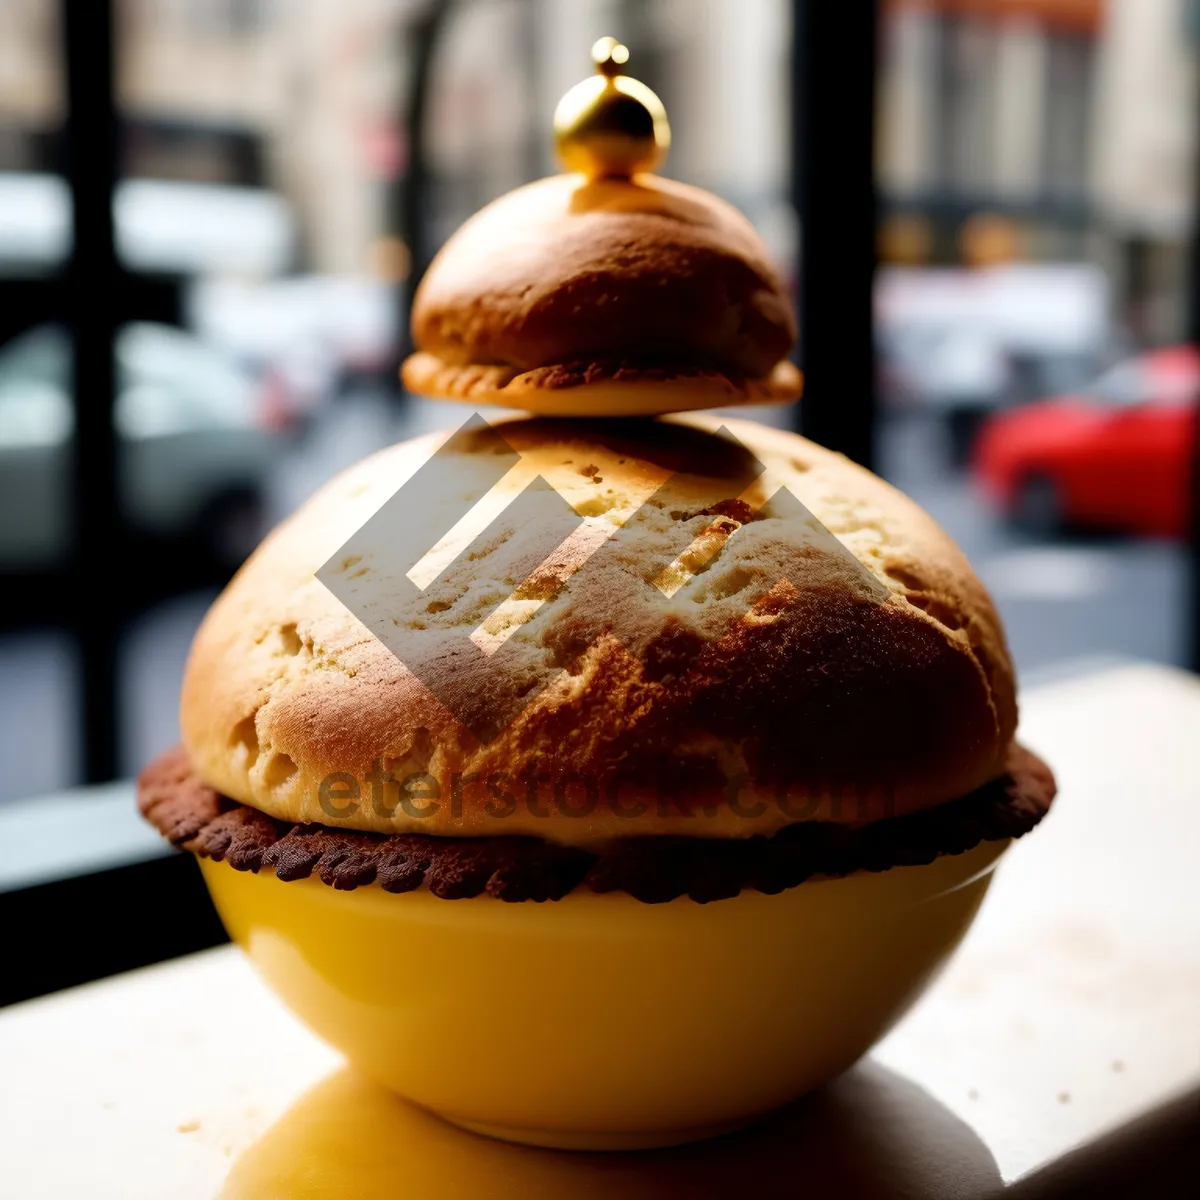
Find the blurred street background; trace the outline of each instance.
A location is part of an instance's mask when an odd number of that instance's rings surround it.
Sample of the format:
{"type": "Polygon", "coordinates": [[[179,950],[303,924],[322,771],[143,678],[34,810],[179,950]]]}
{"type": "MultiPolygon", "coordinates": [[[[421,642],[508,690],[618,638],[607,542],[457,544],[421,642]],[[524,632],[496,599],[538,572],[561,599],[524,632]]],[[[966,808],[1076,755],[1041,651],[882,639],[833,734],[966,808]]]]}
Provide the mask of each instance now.
{"type": "MultiPolygon", "coordinates": [[[[340,468],[382,444],[464,420],[469,411],[402,395],[394,373],[405,339],[404,285],[412,266],[479,206],[521,182],[553,171],[549,117],[559,96],[587,73],[590,42],[610,32],[631,46],[630,70],[664,98],[675,138],[665,173],[716,190],[755,221],[784,275],[796,285],[799,230],[790,192],[791,2],[777,0],[462,0],[438,26],[424,123],[429,247],[413,247],[406,231],[413,160],[403,118],[432,8],[422,0],[118,0],[114,38],[119,148],[114,207],[117,255],[144,292],[147,319],[124,324],[117,338],[114,418],[122,511],[134,538],[110,577],[72,603],[104,605],[111,589],[136,597],[118,639],[119,770],[128,775],[176,739],[175,709],[186,646],[209,601],[264,531],[340,468]]],[[[1188,346],[1200,83],[1200,5],[1187,0],[886,0],[880,7],[877,85],[877,469],[932,512],[961,544],[999,604],[1024,681],[1091,659],[1125,657],[1184,662],[1188,482],[1200,381],[1200,354],[1188,346]]],[[[71,253],[71,197],[62,171],[65,92],[58,5],[47,0],[0,0],[0,632],[0,803],[80,781],[79,660],[55,569],[71,555],[69,455],[74,432],[68,335],[24,304],[71,253]]],[[[793,414],[770,409],[753,415],[787,425],[793,414]]]]}

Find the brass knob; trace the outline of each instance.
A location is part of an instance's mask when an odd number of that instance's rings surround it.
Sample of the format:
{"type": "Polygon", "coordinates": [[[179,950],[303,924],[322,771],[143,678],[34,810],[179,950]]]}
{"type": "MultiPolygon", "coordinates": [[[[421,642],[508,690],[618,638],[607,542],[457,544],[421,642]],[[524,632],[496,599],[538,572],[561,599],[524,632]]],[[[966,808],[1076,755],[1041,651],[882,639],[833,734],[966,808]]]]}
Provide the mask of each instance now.
{"type": "Polygon", "coordinates": [[[655,169],[665,160],[670,144],[670,129],[663,104],[655,93],[639,81],[619,72],[629,59],[629,50],[613,37],[603,37],[594,44],[591,55],[598,74],[572,87],[559,103],[554,115],[555,144],[559,157],[569,171],[579,172],[591,178],[624,177],[655,169]]]}

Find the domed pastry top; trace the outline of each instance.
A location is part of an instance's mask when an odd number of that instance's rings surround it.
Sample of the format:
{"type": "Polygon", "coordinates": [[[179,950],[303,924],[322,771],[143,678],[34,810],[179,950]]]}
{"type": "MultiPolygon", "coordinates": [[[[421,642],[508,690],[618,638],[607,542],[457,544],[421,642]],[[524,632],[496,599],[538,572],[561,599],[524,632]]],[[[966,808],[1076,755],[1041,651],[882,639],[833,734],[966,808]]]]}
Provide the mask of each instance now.
{"type": "Polygon", "coordinates": [[[671,135],[661,101],[644,85],[616,72],[629,53],[612,39],[601,39],[592,50],[600,73],[567,92],[554,118],[558,150],[573,173],[544,179],[508,193],[471,218],[437,254],[415,295],[412,314],[413,353],[401,371],[407,388],[425,395],[553,415],[628,416],[797,399],[800,374],[786,358],[797,336],[791,302],[755,229],[736,209],[709,192],[644,172],[664,158],[671,135]]]}

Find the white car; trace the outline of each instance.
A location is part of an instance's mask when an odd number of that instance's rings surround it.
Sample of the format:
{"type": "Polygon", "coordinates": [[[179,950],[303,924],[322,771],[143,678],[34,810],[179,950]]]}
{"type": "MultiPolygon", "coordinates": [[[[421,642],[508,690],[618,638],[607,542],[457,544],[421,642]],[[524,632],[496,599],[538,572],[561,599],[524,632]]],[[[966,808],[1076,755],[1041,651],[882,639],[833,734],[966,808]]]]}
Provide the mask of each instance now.
{"type": "MultiPolygon", "coordinates": [[[[113,416],[118,437],[119,501],[132,531],[159,538],[193,538],[226,565],[240,560],[257,539],[264,482],[279,448],[278,409],[256,379],[230,359],[178,329],[147,323],[131,323],[120,328],[116,343],[117,394],[113,416]]],[[[71,537],[71,444],[74,428],[68,333],[62,327],[47,325],[30,330],[0,347],[0,570],[37,570],[62,565],[69,556],[71,537]]]]}

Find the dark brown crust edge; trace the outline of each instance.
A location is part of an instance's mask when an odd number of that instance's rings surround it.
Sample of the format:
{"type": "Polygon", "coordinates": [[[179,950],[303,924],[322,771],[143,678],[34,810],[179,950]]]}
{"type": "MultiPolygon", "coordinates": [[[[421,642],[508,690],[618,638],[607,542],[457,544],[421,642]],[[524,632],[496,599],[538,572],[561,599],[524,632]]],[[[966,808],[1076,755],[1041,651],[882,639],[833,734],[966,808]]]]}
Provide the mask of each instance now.
{"type": "Polygon", "coordinates": [[[424,886],[434,895],[447,900],[489,895],[507,902],[557,900],[579,887],[600,893],[623,891],[646,903],[661,903],[685,895],[700,903],[732,897],[745,888],[773,895],[817,876],[843,876],[858,870],[877,872],[899,866],[928,864],[940,856],[964,853],[985,841],[1019,837],[1035,827],[1049,809],[1057,788],[1049,768],[1031,752],[1015,744],[1010,748],[1006,774],[964,797],[914,814],[885,819],[857,828],[825,822],[796,822],[773,836],[727,839],[662,836],[629,837],[587,850],[520,836],[460,838],[413,834],[384,835],[283,822],[221,796],[196,778],[182,748],[168,751],[143,771],[138,781],[138,809],[172,845],[241,870],[273,869],[278,879],[291,882],[314,874],[326,884],[342,891],[377,883],[387,892],[402,893],[424,886]]]}
{"type": "Polygon", "coordinates": [[[477,398],[481,392],[512,400],[519,408],[521,400],[538,391],[567,391],[603,383],[631,384],[674,383],[713,384],[727,392],[728,403],[779,403],[797,400],[803,391],[802,373],[784,358],[765,376],[750,376],[708,365],[645,361],[629,358],[602,357],[576,360],[527,368],[506,364],[458,362],[427,351],[415,351],[401,365],[401,379],[412,391],[465,401],[477,398]]]}

